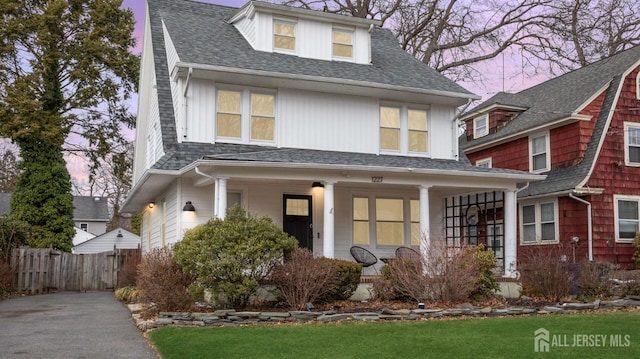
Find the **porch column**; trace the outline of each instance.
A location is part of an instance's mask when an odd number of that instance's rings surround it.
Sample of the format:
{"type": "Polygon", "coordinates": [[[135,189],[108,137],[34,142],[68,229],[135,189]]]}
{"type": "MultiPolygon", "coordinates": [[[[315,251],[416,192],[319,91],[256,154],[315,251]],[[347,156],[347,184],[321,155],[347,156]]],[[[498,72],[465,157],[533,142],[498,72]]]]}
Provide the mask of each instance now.
{"type": "Polygon", "coordinates": [[[213,211],[213,217],[216,218],[220,218],[219,215],[219,179],[215,177],[214,182],[214,190],[213,211]]]}
{"type": "Polygon", "coordinates": [[[218,194],[218,218],[224,219],[226,215],[227,201],[227,178],[221,176],[217,181],[219,187],[218,194]]]}
{"type": "Polygon", "coordinates": [[[504,277],[515,277],[517,254],[517,198],[516,191],[510,190],[504,190],[504,226],[505,230],[504,245],[504,277]]]}
{"type": "Polygon", "coordinates": [[[323,230],[324,234],[323,245],[323,256],[329,258],[334,258],[335,245],[334,232],[334,186],[335,182],[326,181],[324,184],[324,217],[323,230]]]}
{"type": "Polygon", "coordinates": [[[425,259],[429,251],[430,243],[429,202],[429,190],[430,186],[422,185],[419,188],[419,205],[420,235],[420,252],[425,259]]]}

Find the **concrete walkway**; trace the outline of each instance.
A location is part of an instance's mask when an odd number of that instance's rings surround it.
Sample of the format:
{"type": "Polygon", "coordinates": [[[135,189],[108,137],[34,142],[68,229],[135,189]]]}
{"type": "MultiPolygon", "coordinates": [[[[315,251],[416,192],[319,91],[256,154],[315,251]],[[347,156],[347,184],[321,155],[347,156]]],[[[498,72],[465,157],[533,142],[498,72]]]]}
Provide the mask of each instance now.
{"type": "Polygon", "coordinates": [[[159,357],[150,346],[140,331],[135,327],[129,311],[122,303],[116,300],[112,292],[65,292],[52,294],[21,297],[0,302],[0,358],[138,358],[142,359],[159,357]]]}

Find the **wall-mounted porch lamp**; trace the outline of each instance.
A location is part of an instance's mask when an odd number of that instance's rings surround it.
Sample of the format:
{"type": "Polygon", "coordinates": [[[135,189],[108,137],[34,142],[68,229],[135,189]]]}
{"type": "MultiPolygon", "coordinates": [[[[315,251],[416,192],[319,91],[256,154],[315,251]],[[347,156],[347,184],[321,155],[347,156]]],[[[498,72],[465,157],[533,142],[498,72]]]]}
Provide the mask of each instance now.
{"type": "Polygon", "coordinates": [[[324,188],[324,184],[318,181],[316,181],[312,183],[312,188],[324,188]]]}
{"type": "Polygon", "coordinates": [[[154,208],[155,204],[154,202],[150,202],[148,205],[149,208],[154,208]]]}
{"type": "Polygon", "coordinates": [[[186,201],[186,203],[184,207],[183,206],[183,211],[195,212],[195,208],[192,203],[191,201],[186,201]]]}

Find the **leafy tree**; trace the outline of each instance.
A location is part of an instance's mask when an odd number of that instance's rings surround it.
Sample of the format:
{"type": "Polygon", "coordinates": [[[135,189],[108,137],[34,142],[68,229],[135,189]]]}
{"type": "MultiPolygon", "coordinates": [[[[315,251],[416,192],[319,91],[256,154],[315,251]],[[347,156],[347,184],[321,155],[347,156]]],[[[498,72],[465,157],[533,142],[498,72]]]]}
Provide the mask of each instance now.
{"type": "Polygon", "coordinates": [[[73,210],[70,179],[62,153],[64,151],[80,151],[90,158],[94,167],[116,146],[127,142],[120,133],[123,126],[133,127],[134,121],[123,102],[133,93],[139,62],[128,50],[135,45],[132,35],[134,22],[132,11],[120,9],[121,0],[5,0],[0,3],[0,76],[0,135],[8,138],[19,147],[23,162],[20,167],[23,172],[15,190],[11,205],[12,216],[30,223],[34,238],[30,244],[40,246],[53,246],[66,250],[70,250],[73,234],[73,210]]]}
{"type": "Polygon", "coordinates": [[[242,208],[235,206],[228,211],[225,220],[215,218],[186,232],[183,239],[174,246],[173,257],[187,271],[196,275],[198,281],[226,299],[228,305],[235,306],[246,305],[257,289],[262,280],[270,274],[274,266],[282,260],[283,252],[293,249],[298,241],[284,232],[268,217],[257,218],[246,213],[242,208]]]}
{"type": "Polygon", "coordinates": [[[5,193],[9,193],[13,192],[17,183],[18,178],[20,175],[20,171],[18,166],[19,160],[16,154],[12,150],[7,147],[3,148],[5,149],[0,149],[0,168],[4,169],[0,173],[0,192],[5,193]]]}
{"type": "Polygon", "coordinates": [[[0,262],[4,262],[9,263],[12,249],[17,248],[26,243],[29,236],[29,227],[26,223],[7,216],[0,216],[0,262]]]}

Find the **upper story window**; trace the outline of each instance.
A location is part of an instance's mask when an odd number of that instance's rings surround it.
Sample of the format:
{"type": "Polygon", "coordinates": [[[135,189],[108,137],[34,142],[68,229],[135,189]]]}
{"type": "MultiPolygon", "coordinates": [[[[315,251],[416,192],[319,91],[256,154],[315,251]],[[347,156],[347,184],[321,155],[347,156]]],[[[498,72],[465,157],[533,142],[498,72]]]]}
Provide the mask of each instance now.
{"type": "Polygon", "coordinates": [[[295,51],[295,29],[296,25],[295,22],[286,21],[280,20],[274,20],[274,33],[273,46],[275,50],[295,51]]]}
{"type": "Polygon", "coordinates": [[[332,49],[333,57],[351,59],[353,58],[353,31],[341,29],[333,29],[332,36],[332,49]]]}
{"type": "Polygon", "coordinates": [[[537,173],[548,171],[550,170],[550,162],[549,139],[549,133],[545,133],[540,135],[532,136],[529,139],[529,146],[530,156],[529,160],[530,166],[530,172],[537,173]]]}
{"type": "Polygon", "coordinates": [[[263,141],[272,142],[275,140],[275,128],[276,124],[275,113],[275,95],[271,93],[259,92],[255,92],[248,89],[236,90],[219,89],[217,92],[216,111],[216,138],[242,142],[263,141]]]}
{"type": "Polygon", "coordinates": [[[476,161],[476,165],[477,167],[492,168],[492,158],[490,157],[488,158],[486,158],[479,160],[476,161]]]}
{"type": "Polygon", "coordinates": [[[484,136],[488,134],[488,115],[484,115],[473,119],[475,120],[474,121],[474,138],[478,138],[484,136]]]}
{"type": "Polygon", "coordinates": [[[405,106],[383,106],[380,106],[380,150],[404,153],[428,153],[428,115],[426,110],[422,109],[409,108],[405,106]]]}
{"type": "Polygon", "coordinates": [[[625,142],[625,164],[627,165],[640,166],[640,123],[631,123],[627,122],[624,124],[625,142]]]}
{"type": "Polygon", "coordinates": [[[639,231],[640,219],[640,197],[636,196],[630,196],[614,195],[614,209],[615,221],[616,241],[625,242],[630,242],[634,240],[639,231]]]}
{"type": "Polygon", "coordinates": [[[639,99],[640,99],[640,70],[636,78],[636,98],[639,99]]]}
{"type": "Polygon", "coordinates": [[[521,238],[522,244],[534,244],[557,243],[559,236],[558,232],[557,201],[550,201],[548,202],[542,202],[526,204],[521,205],[520,222],[521,220],[521,238]]]}

